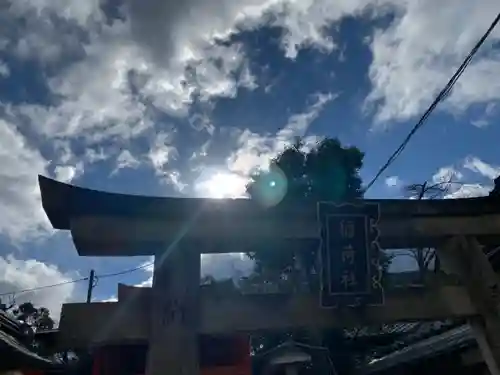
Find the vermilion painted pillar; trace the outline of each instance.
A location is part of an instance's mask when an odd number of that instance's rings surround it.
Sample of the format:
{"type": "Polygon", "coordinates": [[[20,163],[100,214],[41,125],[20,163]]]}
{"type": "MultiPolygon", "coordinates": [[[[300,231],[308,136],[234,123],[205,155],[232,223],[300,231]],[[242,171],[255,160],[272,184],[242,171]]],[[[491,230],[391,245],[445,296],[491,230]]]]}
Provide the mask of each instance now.
{"type": "Polygon", "coordinates": [[[146,375],[199,375],[198,348],[197,336],[199,317],[200,255],[197,249],[181,245],[174,249],[155,256],[153,283],[152,290],[149,347],[146,369],[146,375]]]}

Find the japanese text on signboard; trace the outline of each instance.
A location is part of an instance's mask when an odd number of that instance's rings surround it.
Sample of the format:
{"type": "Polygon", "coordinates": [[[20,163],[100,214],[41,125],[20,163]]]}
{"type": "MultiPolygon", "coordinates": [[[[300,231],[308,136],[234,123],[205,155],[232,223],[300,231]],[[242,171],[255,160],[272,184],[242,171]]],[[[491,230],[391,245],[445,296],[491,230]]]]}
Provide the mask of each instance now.
{"type": "Polygon", "coordinates": [[[369,293],[368,277],[369,255],[366,243],[366,219],[362,216],[332,216],[328,216],[328,221],[327,246],[335,251],[329,252],[327,261],[329,269],[329,289],[330,293],[340,294],[369,293]]]}
{"type": "Polygon", "coordinates": [[[319,217],[321,228],[321,279],[322,283],[321,298],[324,307],[337,307],[342,305],[353,306],[363,304],[383,304],[383,292],[380,282],[380,275],[379,258],[380,250],[377,243],[378,231],[376,224],[378,220],[379,210],[378,205],[369,204],[345,205],[336,205],[328,203],[321,203],[318,208],[319,217]]]}

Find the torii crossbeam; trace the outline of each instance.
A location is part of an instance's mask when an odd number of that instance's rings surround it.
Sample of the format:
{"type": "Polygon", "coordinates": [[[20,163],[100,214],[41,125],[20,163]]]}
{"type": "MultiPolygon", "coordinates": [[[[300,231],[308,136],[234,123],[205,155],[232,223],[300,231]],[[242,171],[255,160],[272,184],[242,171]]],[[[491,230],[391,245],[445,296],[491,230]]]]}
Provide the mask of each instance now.
{"type": "MultiPolygon", "coordinates": [[[[148,375],[154,375],[167,372],[189,375],[197,375],[196,337],[198,333],[214,333],[286,328],[294,326],[338,326],[406,320],[438,319],[450,316],[469,317],[478,314],[485,316],[488,307],[483,306],[490,297],[485,295],[470,302],[475,287],[467,281],[473,276],[462,270],[457,271],[467,287],[448,286],[425,292],[417,291],[387,298],[386,306],[368,307],[364,314],[357,315],[353,312],[323,310],[318,307],[317,296],[263,296],[219,295],[201,291],[199,286],[200,254],[255,251],[262,244],[275,246],[283,251],[300,249],[300,243],[319,240],[315,202],[265,209],[247,199],[221,200],[185,198],[157,198],[107,193],[69,185],[39,176],[43,207],[54,229],[70,230],[77,251],[82,256],[118,256],[155,255],[154,281],[151,289],[130,292],[117,303],[93,304],[70,304],[64,306],[60,325],[63,341],[68,345],[78,343],[83,345],[132,339],[149,340],[148,375]],[[130,295],[137,299],[132,303],[130,295]]],[[[380,246],[387,249],[427,247],[444,248],[452,237],[473,237],[482,244],[500,244],[500,200],[488,198],[450,200],[376,200],[380,207],[380,246]]],[[[472,261],[457,256],[459,264],[472,261]]],[[[476,250],[473,261],[483,258],[476,250]]],[[[488,319],[492,321],[499,317],[489,314],[488,319]]]]}

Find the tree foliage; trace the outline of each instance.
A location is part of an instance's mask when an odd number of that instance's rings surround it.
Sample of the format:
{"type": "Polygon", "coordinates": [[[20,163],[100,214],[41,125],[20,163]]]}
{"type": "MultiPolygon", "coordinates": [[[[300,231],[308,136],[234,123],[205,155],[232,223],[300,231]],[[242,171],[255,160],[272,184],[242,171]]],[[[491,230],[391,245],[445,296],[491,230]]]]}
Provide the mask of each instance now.
{"type": "MultiPolygon", "coordinates": [[[[272,210],[277,207],[303,201],[320,201],[349,202],[363,197],[362,182],[358,172],[363,164],[364,155],[357,147],[345,147],[336,139],[325,138],[310,149],[299,140],[272,160],[268,169],[254,174],[246,190],[251,198],[272,210]]],[[[300,243],[299,251],[275,251],[267,251],[264,247],[248,255],[256,262],[255,279],[280,284],[284,279],[296,286],[298,281],[305,281],[309,288],[316,289],[318,285],[314,283],[317,277],[317,258],[318,244],[316,240],[309,243],[300,243]]],[[[342,331],[334,330],[321,333],[321,344],[327,346],[338,370],[347,374],[352,367],[353,357],[346,352],[346,342],[342,331]]],[[[297,332],[284,332],[280,334],[267,334],[254,339],[260,344],[253,349],[266,350],[287,338],[296,338],[303,335],[297,332]]],[[[382,262],[387,270],[390,259],[382,254],[382,262]]],[[[316,337],[311,341],[317,345],[316,337]]],[[[320,365],[320,369],[325,369],[325,365],[320,365]]]]}
{"type": "Polygon", "coordinates": [[[251,197],[265,203],[265,197],[271,195],[268,190],[280,190],[281,185],[287,188],[280,200],[272,203],[279,204],[284,204],[300,200],[327,201],[350,201],[362,197],[361,180],[359,176],[359,170],[362,166],[364,155],[357,147],[343,147],[337,139],[326,138],[312,148],[308,148],[298,139],[294,145],[288,147],[270,162],[269,171],[258,171],[253,175],[250,183],[247,187],[247,191],[251,197]]]}
{"type": "MultiPolygon", "coordinates": [[[[311,148],[298,140],[271,161],[268,170],[255,172],[246,190],[250,197],[259,203],[271,208],[303,201],[310,201],[317,202],[322,201],[345,202],[353,201],[363,197],[362,182],[358,172],[363,164],[364,154],[356,147],[345,147],[336,139],[325,138],[311,148]]],[[[278,282],[284,278],[295,282],[299,279],[312,285],[316,273],[318,244],[313,240],[309,245],[305,243],[301,244],[300,252],[288,251],[265,251],[265,249],[248,254],[255,262],[257,273],[269,281],[278,282]],[[297,267],[302,271],[300,276],[294,275],[297,267]]],[[[390,258],[384,258],[382,263],[387,266],[390,258]]]]}
{"type": "Polygon", "coordinates": [[[500,198],[500,176],[494,179],[494,187],[490,193],[489,194],[490,197],[500,198]]]}
{"type": "Polygon", "coordinates": [[[19,320],[24,322],[33,328],[35,332],[38,331],[51,330],[54,326],[54,321],[51,317],[48,309],[44,307],[36,307],[30,302],[26,302],[18,306],[18,308],[13,311],[14,316],[19,320]]]}

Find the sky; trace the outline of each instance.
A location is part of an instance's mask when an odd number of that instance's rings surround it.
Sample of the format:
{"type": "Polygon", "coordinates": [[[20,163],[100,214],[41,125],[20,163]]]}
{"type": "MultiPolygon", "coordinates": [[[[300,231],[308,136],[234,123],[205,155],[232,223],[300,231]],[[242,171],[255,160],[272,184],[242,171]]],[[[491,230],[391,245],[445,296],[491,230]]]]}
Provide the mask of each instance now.
{"type": "MultiPolygon", "coordinates": [[[[265,164],[299,136],[309,145],[326,136],[339,138],[343,144],[357,146],[366,154],[361,176],[365,184],[377,173],[493,20],[500,8],[497,0],[336,0],[188,0],[181,2],[169,0],[6,0],[0,3],[0,229],[0,294],[63,282],[87,276],[91,268],[99,274],[115,272],[150,262],[149,258],[78,258],[68,233],[53,231],[42,209],[36,175],[42,174],[67,183],[113,192],[165,196],[241,198],[250,171],[265,164]]],[[[500,27],[489,38],[452,91],[408,145],[407,149],[366,194],[370,198],[403,198],[406,184],[452,180],[459,183],[449,186],[446,198],[486,195],[500,171],[500,155],[497,148],[500,137],[500,27]]],[[[57,318],[62,302],[84,301],[87,284],[82,282],[32,292],[3,295],[4,302],[29,300],[47,306],[57,318]]],[[[203,257],[202,273],[223,277],[248,272],[250,263],[238,254],[203,257]]],[[[144,286],[151,282],[151,268],[118,277],[99,280],[94,292],[94,300],[109,300],[115,296],[118,282],[144,286]]]]}

